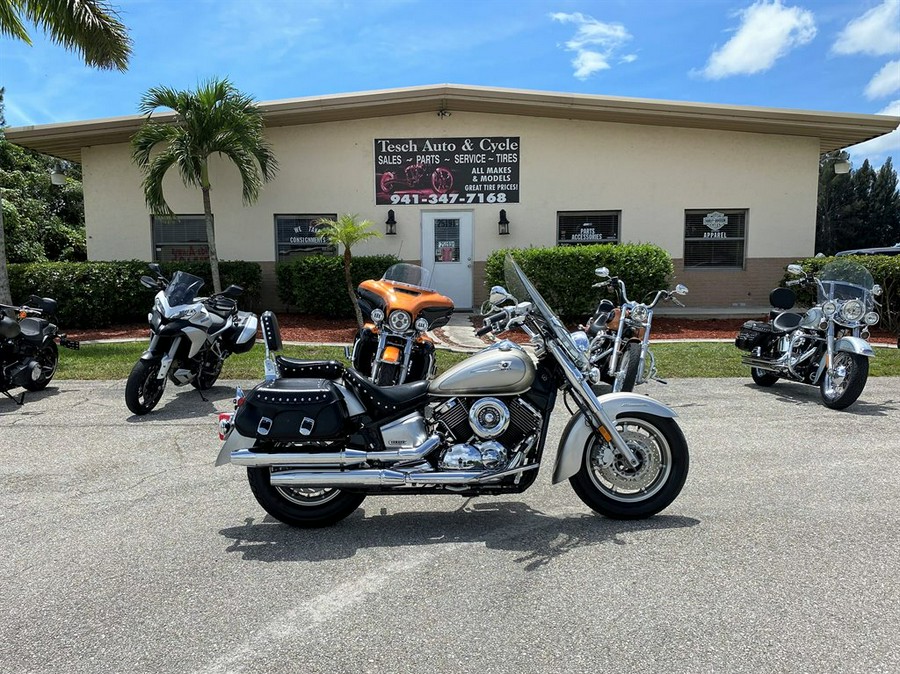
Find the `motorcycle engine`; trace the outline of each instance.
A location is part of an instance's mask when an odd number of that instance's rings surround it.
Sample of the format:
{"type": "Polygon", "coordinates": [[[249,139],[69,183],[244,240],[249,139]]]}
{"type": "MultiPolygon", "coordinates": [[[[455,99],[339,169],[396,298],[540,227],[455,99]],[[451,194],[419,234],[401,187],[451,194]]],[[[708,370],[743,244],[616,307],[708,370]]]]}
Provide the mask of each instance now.
{"type": "Polygon", "coordinates": [[[445,432],[454,443],[442,453],[439,464],[441,469],[449,470],[492,469],[502,467],[527,439],[533,436],[538,429],[542,418],[534,408],[520,398],[502,399],[490,397],[478,398],[453,398],[434,409],[432,418],[435,425],[445,432]]]}

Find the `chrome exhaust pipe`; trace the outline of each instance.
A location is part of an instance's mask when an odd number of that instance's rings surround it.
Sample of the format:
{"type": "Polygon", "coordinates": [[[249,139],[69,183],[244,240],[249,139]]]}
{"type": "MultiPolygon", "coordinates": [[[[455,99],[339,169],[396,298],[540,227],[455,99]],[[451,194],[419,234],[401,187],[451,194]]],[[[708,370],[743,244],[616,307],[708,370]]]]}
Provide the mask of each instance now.
{"type": "Polygon", "coordinates": [[[388,462],[393,463],[420,460],[439,446],[442,442],[440,436],[432,435],[419,446],[412,448],[402,448],[372,452],[368,452],[361,450],[347,449],[337,452],[312,453],[308,452],[272,453],[260,453],[245,449],[231,451],[230,462],[239,465],[256,467],[267,466],[348,466],[357,465],[370,461],[388,462]]]}
{"type": "Polygon", "coordinates": [[[457,486],[498,480],[505,477],[537,468],[538,464],[531,465],[498,472],[484,471],[462,471],[407,473],[390,469],[376,470],[372,469],[341,471],[311,471],[295,470],[272,473],[269,480],[273,486],[330,487],[374,487],[412,485],[428,486],[433,485],[453,485],[457,486]]]}
{"type": "Polygon", "coordinates": [[[785,369],[783,366],[776,364],[769,360],[748,356],[742,356],[741,363],[757,369],[775,373],[784,373],[785,369]]]}

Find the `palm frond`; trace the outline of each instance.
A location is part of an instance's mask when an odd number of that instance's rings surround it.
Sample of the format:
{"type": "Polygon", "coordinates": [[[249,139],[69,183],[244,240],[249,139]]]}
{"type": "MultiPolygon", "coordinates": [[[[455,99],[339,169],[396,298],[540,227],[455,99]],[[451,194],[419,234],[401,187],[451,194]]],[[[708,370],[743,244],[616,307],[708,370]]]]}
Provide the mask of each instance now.
{"type": "Polygon", "coordinates": [[[6,1],[0,1],[0,35],[6,36],[23,41],[29,45],[33,44],[19,16],[16,11],[17,3],[12,2],[6,1]]]}
{"type": "Polygon", "coordinates": [[[166,173],[178,160],[176,153],[169,149],[152,159],[147,167],[142,185],[147,206],[150,211],[155,214],[171,215],[172,211],[166,202],[163,193],[163,179],[166,173]]]}
{"type": "Polygon", "coordinates": [[[148,164],[153,148],[159,144],[174,141],[179,132],[178,128],[162,123],[145,123],[131,138],[133,151],[132,155],[133,161],[142,168],[148,164]]]}
{"type": "Polygon", "coordinates": [[[80,54],[85,62],[92,67],[125,71],[132,51],[132,43],[126,27],[119,21],[117,12],[103,0],[18,0],[26,17],[47,32],[53,41],[80,54]]]}
{"type": "Polygon", "coordinates": [[[357,221],[357,214],[343,214],[336,220],[322,219],[317,222],[320,227],[317,234],[333,244],[341,244],[349,251],[354,245],[370,238],[382,236],[378,231],[369,229],[374,225],[370,220],[357,221]]]}

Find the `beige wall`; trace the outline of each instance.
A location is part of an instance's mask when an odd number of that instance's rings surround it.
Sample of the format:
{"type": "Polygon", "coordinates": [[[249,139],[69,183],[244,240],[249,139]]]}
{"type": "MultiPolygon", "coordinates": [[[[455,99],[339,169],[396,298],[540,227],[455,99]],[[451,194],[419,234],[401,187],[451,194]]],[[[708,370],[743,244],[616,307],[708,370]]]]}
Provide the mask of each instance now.
{"type": "MultiPolygon", "coordinates": [[[[358,253],[399,253],[406,259],[420,258],[420,210],[473,210],[475,234],[475,261],[483,261],[496,247],[552,245],[556,242],[556,212],[562,210],[621,210],[621,240],[661,244],[676,260],[683,257],[684,209],[748,209],[747,258],[791,258],[813,254],[819,139],[798,137],[456,112],[442,120],[433,113],[267,129],[282,169],[274,182],[264,187],[259,201],[252,208],[241,205],[238,171],[222,160],[213,161],[211,178],[220,258],[271,261],[275,259],[274,213],[356,213],[373,221],[383,233],[388,206],[374,206],[374,138],[489,136],[519,136],[521,141],[520,204],[480,204],[471,207],[395,205],[398,235],[361,244],[358,253]],[[497,235],[499,208],[505,207],[511,224],[509,237],[497,235]]],[[[150,219],[140,192],[140,174],[131,162],[129,146],[122,144],[83,149],[84,184],[89,258],[94,259],[151,258],[150,219]]],[[[200,190],[185,190],[175,170],[166,178],[165,195],[177,213],[203,213],[200,190]]],[[[732,271],[721,277],[725,283],[741,283],[732,271]]]]}

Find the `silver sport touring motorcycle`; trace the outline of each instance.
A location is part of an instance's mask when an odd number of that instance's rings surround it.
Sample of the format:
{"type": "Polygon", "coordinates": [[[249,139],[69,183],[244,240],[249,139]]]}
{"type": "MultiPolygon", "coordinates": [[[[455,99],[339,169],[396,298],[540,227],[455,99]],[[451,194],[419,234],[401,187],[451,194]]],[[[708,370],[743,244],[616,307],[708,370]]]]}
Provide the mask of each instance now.
{"type": "Polygon", "coordinates": [[[530,336],[536,359],[518,345],[504,339],[488,347],[431,380],[382,388],[336,361],[299,361],[271,354],[282,347],[274,316],[268,311],[262,317],[267,379],[245,395],[238,388],[234,412],[219,415],[219,433],[224,442],[215,465],[245,465],[252,492],[265,511],[284,523],[302,528],[332,525],[351,514],[367,496],[392,494],[484,496],[523,492],[534,483],[543,458],[549,419],[560,389],[578,408],[564,429],[555,458],[553,484],[567,479],[583,502],[601,515],[622,519],[646,518],[666,508],[680,494],[689,469],[688,446],[671,409],[645,396],[622,392],[597,397],[592,388],[600,374],[588,364],[583,345],[578,345],[511,257],[506,257],[506,289],[494,287],[491,300],[495,312],[487,317],[482,333],[518,328],[530,336]],[[287,370],[298,377],[283,377],[287,370]]]}

